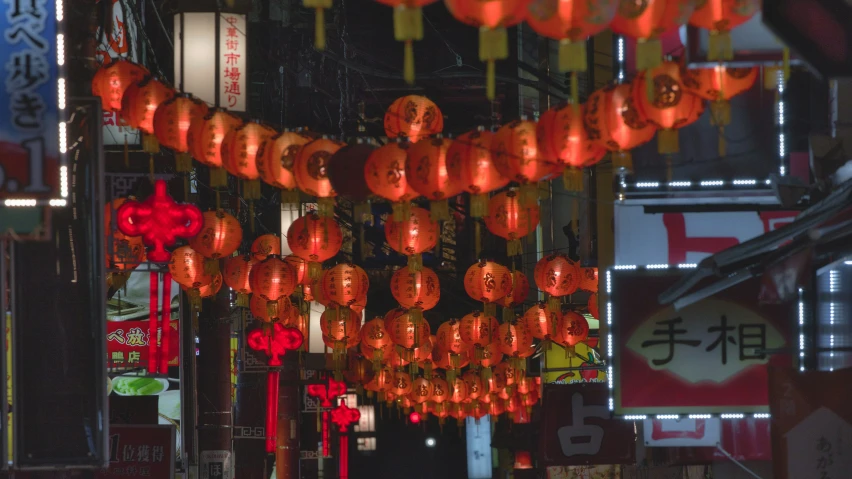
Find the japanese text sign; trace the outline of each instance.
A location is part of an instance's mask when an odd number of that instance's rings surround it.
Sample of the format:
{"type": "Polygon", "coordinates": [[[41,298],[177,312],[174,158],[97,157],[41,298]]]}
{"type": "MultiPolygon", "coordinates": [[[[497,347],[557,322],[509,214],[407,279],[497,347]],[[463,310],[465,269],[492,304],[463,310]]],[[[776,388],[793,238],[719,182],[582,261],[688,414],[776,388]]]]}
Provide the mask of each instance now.
{"type": "Polygon", "coordinates": [[[852,408],[849,401],[849,385],[852,381],[852,369],[843,369],[831,372],[798,372],[788,368],[771,368],[769,382],[774,468],[774,476],[778,479],[836,479],[849,477],[852,466],[852,408]]]}
{"type": "MultiPolygon", "coordinates": [[[[149,356],[149,325],[147,320],[143,321],[107,321],[107,364],[110,369],[125,369],[147,367],[149,356]]],[[[167,363],[171,366],[177,366],[179,362],[179,344],[178,321],[171,321],[170,326],[173,333],[168,335],[169,341],[168,351],[171,357],[167,363]]]]}
{"type": "Polygon", "coordinates": [[[760,413],[768,411],[767,364],[788,365],[793,359],[784,349],[790,347],[790,328],[795,323],[796,303],[756,305],[761,282],[756,278],[678,311],[669,306],[660,306],[656,297],[683,276],[684,270],[679,268],[651,269],[635,268],[608,271],[611,297],[611,332],[607,351],[613,366],[614,409],[616,414],[760,413]]]}
{"type": "Polygon", "coordinates": [[[714,447],[721,442],[721,418],[693,419],[681,418],[683,419],[647,419],[643,421],[643,432],[645,445],[651,447],[714,447]]]}
{"type": "Polygon", "coordinates": [[[95,475],[100,479],[151,478],[173,478],[175,467],[175,430],[173,425],[110,425],[110,459],[108,469],[99,472],[95,475]]]}
{"type": "Polygon", "coordinates": [[[634,428],[631,422],[612,418],[608,406],[608,394],[606,385],[597,383],[586,384],[545,385],[543,398],[541,448],[543,465],[550,466],[582,465],[587,464],[629,464],[635,462],[635,447],[634,428]]]}
{"type": "Polygon", "coordinates": [[[50,0],[4,0],[0,5],[3,11],[0,15],[0,27],[3,33],[3,43],[0,49],[0,62],[4,73],[0,96],[0,114],[5,120],[0,125],[0,198],[46,200],[59,197],[59,100],[64,104],[64,79],[60,85],[58,60],[64,64],[64,51],[57,57],[57,46],[64,47],[64,42],[57,40],[57,2],[50,0]],[[62,95],[57,96],[61,85],[62,95]]]}

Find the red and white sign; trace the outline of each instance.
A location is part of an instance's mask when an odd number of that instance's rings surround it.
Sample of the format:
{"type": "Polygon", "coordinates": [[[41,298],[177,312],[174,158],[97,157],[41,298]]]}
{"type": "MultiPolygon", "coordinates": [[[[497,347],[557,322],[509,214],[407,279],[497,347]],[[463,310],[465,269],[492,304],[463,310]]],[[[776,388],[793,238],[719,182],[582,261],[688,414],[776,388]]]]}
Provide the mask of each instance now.
{"type": "Polygon", "coordinates": [[[643,421],[644,437],[645,445],[649,447],[714,447],[721,442],[721,420],[717,418],[699,419],[687,419],[648,419],[643,421]]]}
{"type": "MultiPolygon", "coordinates": [[[[107,321],[107,360],[108,368],[112,370],[119,369],[125,369],[144,368],[148,366],[149,352],[149,321],[107,321]]],[[[179,366],[179,342],[178,321],[170,321],[172,333],[168,335],[169,366],[179,366]]]]}
{"type": "Polygon", "coordinates": [[[663,213],[653,214],[645,213],[642,206],[615,205],[615,264],[671,264],[696,263],[713,254],[781,227],[793,221],[797,215],[796,211],[696,213],[663,213]]]}
{"type": "MultiPolygon", "coordinates": [[[[110,30],[101,28],[98,33],[99,40],[96,55],[97,61],[102,64],[106,64],[116,58],[124,58],[138,63],[137,32],[136,23],[130,18],[125,17],[123,3],[118,0],[99,0],[110,4],[106,10],[109,14],[112,24],[110,30]]],[[[103,141],[105,145],[122,145],[126,143],[132,146],[140,144],[140,134],[139,130],[129,127],[119,116],[117,112],[103,112],[103,141]]]]}
{"type": "Polygon", "coordinates": [[[615,270],[611,272],[612,290],[612,318],[614,382],[614,409],[617,414],[763,413],[768,411],[767,371],[770,364],[783,366],[791,364],[791,354],[781,352],[791,344],[790,328],[796,323],[797,303],[755,305],[760,285],[759,279],[753,279],[678,311],[669,306],[660,306],[657,297],[682,277],[685,271],[677,268],[663,269],[646,269],[641,267],[635,270],[615,270]]]}
{"type": "Polygon", "coordinates": [[[110,425],[109,446],[110,452],[108,469],[96,473],[97,479],[158,478],[169,479],[174,477],[175,466],[176,436],[174,425],[110,425]]]}

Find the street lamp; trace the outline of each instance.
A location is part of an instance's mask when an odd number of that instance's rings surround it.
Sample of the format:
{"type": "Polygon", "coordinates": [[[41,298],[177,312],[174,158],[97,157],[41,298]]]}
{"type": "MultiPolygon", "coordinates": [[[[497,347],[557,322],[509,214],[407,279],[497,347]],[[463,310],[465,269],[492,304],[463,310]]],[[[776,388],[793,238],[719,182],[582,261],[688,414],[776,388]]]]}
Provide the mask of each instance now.
{"type": "Polygon", "coordinates": [[[425,442],[426,446],[430,448],[431,448],[435,447],[436,443],[436,442],[435,438],[431,437],[428,437],[425,442]]]}

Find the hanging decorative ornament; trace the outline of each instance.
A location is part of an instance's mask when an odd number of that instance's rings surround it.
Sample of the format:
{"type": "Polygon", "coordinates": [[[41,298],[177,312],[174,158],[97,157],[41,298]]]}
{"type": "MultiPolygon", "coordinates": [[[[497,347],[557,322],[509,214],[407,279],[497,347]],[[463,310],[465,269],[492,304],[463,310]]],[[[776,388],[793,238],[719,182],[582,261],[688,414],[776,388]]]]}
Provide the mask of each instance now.
{"type": "Polygon", "coordinates": [[[404,79],[408,84],[413,85],[415,78],[414,55],[412,42],[422,40],[423,36],[423,27],[421,7],[437,2],[437,0],[376,0],[380,3],[390,6],[394,8],[394,36],[396,41],[404,42],[404,79]]]}
{"type": "Polygon", "coordinates": [[[452,382],[448,381],[449,390],[450,392],[448,400],[454,404],[460,404],[467,399],[469,393],[467,384],[462,377],[456,376],[452,382]]]}
{"type": "Polygon", "coordinates": [[[619,170],[632,170],[632,160],[630,150],[650,141],[653,137],[656,130],[655,126],[640,113],[636,106],[632,84],[621,84],[598,89],[590,95],[585,105],[584,117],[585,129],[591,141],[600,145],[612,152],[613,166],[619,170]]]}
{"type": "Polygon", "coordinates": [[[288,296],[281,296],[277,301],[277,316],[271,316],[268,305],[268,301],[260,295],[253,294],[249,301],[249,308],[253,316],[258,320],[264,323],[280,323],[284,325],[296,327],[292,324],[299,312],[297,306],[293,305],[288,296]]]}
{"type": "Polygon", "coordinates": [[[441,324],[436,333],[436,348],[439,352],[448,353],[450,361],[450,366],[447,370],[447,377],[450,382],[459,374],[462,367],[461,355],[467,353],[469,348],[467,344],[462,341],[461,335],[460,322],[454,318],[441,324]]]}
{"type": "Polygon", "coordinates": [[[581,270],[580,281],[578,289],[595,293],[598,291],[598,268],[592,267],[583,267],[581,270]]]}
{"type": "Polygon", "coordinates": [[[694,0],[646,0],[639,2],[631,0],[620,0],[618,4],[618,10],[610,25],[611,30],[615,33],[629,37],[636,40],[636,69],[644,71],[658,67],[663,62],[663,52],[660,36],[685,24],[694,10],[695,6],[694,0]]]}
{"type": "Polygon", "coordinates": [[[436,410],[443,410],[445,406],[444,404],[449,398],[450,391],[448,381],[436,374],[436,375],[431,378],[432,390],[432,395],[430,400],[435,406],[436,410]]]}
{"type": "Polygon", "coordinates": [[[227,188],[227,172],[224,167],[223,160],[222,144],[228,134],[240,127],[243,123],[241,119],[221,108],[213,108],[208,111],[206,115],[192,118],[187,136],[190,152],[195,159],[210,168],[210,186],[214,188],[227,188]]]}
{"type": "Polygon", "coordinates": [[[397,396],[407,396],[412,390],[412,380],[410,375],[403,371],[395,371],[393,375],[392,385],[390,391],[397,396]]]}
{"type": "MultiPolygon", "coordinates": [[[[304,338],[299,330],[292,328],[286,328],[279,324],[274,324],[272,328],[265,328],[255,329],[247,334],[247,344],[252,349],[265,352],[269,357],[268,365],[272,367],[282,366],[281,358],[286,352],[298,349],[302,344],[304,338]]],[[[270,369],[267,374],[266,434],[266,452],[275,452],[277,440],[278,410],[280,371],[270,369]]]]}
{"type": "Polygon", "coordinates": [[[429,212],[421,208],[413,207],[409,211],[408,219],[401,221],[397,221],[391,218],[386,221],[384,229],[386,241],[393,250],[408,257],[408,268],[412,271],[420,271],[423,267],[421,254],[434,248],[437,244],[439,232],[438,223],[431,218],[429,212]]]}
{"type": "Polygon", "coordinates": [[[440,284],[437,274],[429,268],[425,267],[418,271],[412,271],[408,266],[398,269],[392,276],[390,283],[391,293],[401,306],[408,309],[408,312],[414,320],[422,320],[422,312],[434,308],[440,299],[440,284]]]}
{"type": "MultiPolygon", "coordinates": [[[[204,267],[205,261],[204,256],[194,250],[189,246],[182,246],[174,250],[170,257],[168,267],[174,281],[183,286],[193,289],[197,289],[212,282],[213,276],[207,273],[204,267]]],[[[192,298],[192,292],[189,297],[192,298]]]]}
{"type": "Polygon", "coordinates": [[[315,9],[315,31],[314,48],[319,51],[325,50],[326,44],[325,21],[325,10],[330,10],[332,7],[332,0],[302,0],[302,5],[306,8],[315,9]]]}
{"type": "Polygon", "coordinates": [[[360,332],[361,315],[348,308],[340,307],[342,308],[327,309],[322,315],[320,319],[320,325],[324,341],[331,343],[332,348],[335,376],[341,376],[346,357],[346,351],[350,346],[350,342],[357,344],[360,340],[359,332],[360,332]]]}
{"type": "Polygon", "coordinates": [[[546,303],[539,302],[527,310],[523,317],[527,327],[531,332],[533,337],[542,341],[542,348],[550,351],[552,342],[557,338],[557,325],[562,317],[561,311],[555,311],[548,308],[546,303]]]}
{"type": "Polygon", "coordinates": [[[390,312],[385,316],[384,321],[385,327],[393,343],[397,346],[396,351],[404,360],[411,362],[413,358],[413,350],[425,341],[427,341],[431,333],[428,322],[421,319],[417,321],[403,309],[399,308],[390,312]]]}
{"type": "Polygon", "coordinates": [[[491,150],[493,134],[482,127],[462,135],[453,141],[447,152],[447,169],[450,177],[459,182],[471,196],[471,216],[475,218],[483,217],[487,214],[488,200],[488,193],[504,187],[509,183],[509,178],[502,176],[494,166],[491,150]]]}
{"type": "Polygon", "coordinates": [[[363,394],[364,385],[372,381],[374,377],[374,372],[371,362],[365,358],[355,357],[354,356],[349,358],[348,366],[344,374],[345,380],[356,385],[356,393],[360,396],[364,395],[363,394]]]}
{"type": "Polygon", "coordinates": [[[472,370],[468,370],[462,375],[461,379],[466,383],[468,391],[468,398],[473,401],[475,401],[481,397],[485,392],[483,388],[483,384],[479,375],[472,370]]]}
{"type": "Polygon", "coordinates": [[[496,95],[495,68],[495,61],[508,58],[508,35],[506,29],[523,21],[527,15],[527,10],[530,0],[493,0],[486,2],[472,2],[468,0],[444,0],[445,6],[458,21],[479,28],[479,59],[487,64],[486,79],[486,95],[489,100],[494,100],[496,95]]]}
{"type": "Polygon", "coordinates": [[[93,95],[100,98],[104,112],[121,112],[123,97],[130,86],[137,83],[150,74],[144,66],[117,57],[109,63],[101,67],[94,75],[91,86],[93,95]]]}
{"type": "MultiPolygon", "coordinates": [[[[192,170],[192,157],[189,153],[188,131],[192,122],[204,117],[209,110],[205,103],[187,93],[179,93],[159,105],[154,116],[154,130],[159,144],[173,150],[175,154],[176,172],[187,174],[192,170]]],[[[188,191],[188,176],[185,176],[185,190],[188,191]]]]}
{"type": "Polygon", "coordinates": [[[339,430],[339,447],[338,468],[339,470],[338,479],[349,479],[348,470],[349,445],[348,444],[348,427],[359,422],[361,416],[360,411],[356,408],[350,408],[344,402],[331,411],[332,422],[338,426],[339,430]]]}
{"type": "Polygon", "coordinates": [[[558,62],[559,72],[571,72],[571,104],[579,105],[579,91],[578,72],[586,72],[588,68],[588,58],[586,50],[586,40],[605,30],[615,16],[617,5],[617,0],[588,1],[582,0],[532,0],[528,7],[527,24],[540,35],[559,41],[558,62]]]}
{"type": "Polygon", "coordinates": [[[287,236],[287,243],[293,254],[308,262],[308,275],[310,279],[315,280],[319,279],[322,273],[322,267],[321,263],[332,258],[339,252],[343,241],[341,229],[334,219],[326,217],[322,217],[315,213],[311,213],[295,220],[288,229],[287,236]]]}
{"type": "Polygon", "coordinates": [[[474,351],[473,358],[474,363],[477,363],[483,359],[485,349],[493,340],[498,330],[499,325],[496,319],[492,316],[478,312],[474,312],[466,315],[459,321],[459,330],[461,341],[474,351]]]}
{"type": "MultiPolygon", "coordinates": [[[[213,277],[212,282],[208,284],[203,285],[199,287],[197,293],[199,298],[210,298],[217,294],[221,288],[222,284],[222,273],[216,273],[213,277]]],[[[192,289],[185,286],[181,285],[181,289],[188,294],[192,294],[192,289]]]]}
{"type": "Polygon", "coordinates": [[[553,164],[539,154],[537,146],[536,123],[524,119],[513,121],[499,128],[492,139],[491,149],[494,161],[494,165],[503,176],[521,184],[521,203],[525,206],[531,205],[538,202],[538,182],[547,178],[553,174],[553,164]]]}
{"type": "Polygon", "coordinates": [[[299,197],[294,171],[295,160],[301,148],[313,139],[299,132],[285,131],[270,138],[261,145],[257,155],[257,168],[261,179],[266,183],[282,190],[282,203],[298,203],[299,197]]]}
{"type": "Polygon", "coordinates": [[[250,285],[253,293],[267,301],[268,316],[274,320],[280,317],[278,298],[289,296],[294,292],[296,285],[296,273],[290,265],[279,256],[269,256],[268,258],[254,265],[251,269],[249,276],[250,285]]]}
{"type": "Polygon", "coordinates": [[[385,113],[383,124],[386,135],[390,139],[400,138],[407,139],[411,144],[416,143],[425,138],[442,133],[443,127],[443,116],[437,105],[426,97],[415,95],[410,95],[396,99],[385,113]]]}
{"type": "Polygon", "coordinates": [[[534,279],[538,288],[551,296],[547,307],[552,311],[560,311],[560,298],[575,293],[580,283],[581,272],[579,265],[564,254],[555,253],[538,260],[534,270],[534,279]]]}
{"type": "Polygon", "coordinates": [[[249,303],[248,295],[251,294],[251,288],[249,280],[250,272],[253,266],[258,262],[249,255],[239,255],[232,257],[226,258],[224,264],[224,273],[223,277],[225,284],[237,292],[236,306],[241,307],[248,307],[249,303]]]}
{"type": "Polygon", "coordinates": [[[139,82],[130,84],[123,94],[121,102],[121,116],[128,126],[141,130],[144,134],[142,140],[143,151],[152,154],[159,153],[159,144],[154,133],[154,117],[158,106],[173,97],[176,93],[172,88],[152,75],[148,75],[139,82]]]}
{"type": "Polygon", "coordinates": [[[210,211],[203,213],[203,225],[200,233],[188,241],[192,248],[205,256],[208,260],[205,265],[211,275],[219,272],[219,260],[232,255],[237,249],[242,241],[243,232],[238,219],[220,209],[215,211],[210,211]]]}
{"type": "Polygon", "coordinates": [[[327,138],[319,138],[304,145],[296,155],[294,166],[295,179],[299,189],[307,194],[318,197],[318,212],[321,217],[334,217],[334,197],[338,195],[333,188],[328,177],[328,164],[331,158],[344,144],[327,138]]]}
{"type": "Polygon", "coordinates": [[[600,320],[598,302],[598,297],[597,293],[592,293],[589,297],[587,305],[588,310],[590,315],[596,319],[600,320]]]}
{"type": "Polygon", "coordinates": [[[640,73],[633,81],[633,97],[641,116],[645,118],[659,129],[658,134],[658,151],[663,154],[670,154],[679,152],[678,129],[682,128],[697,121],[705,109],[703,99],[686,91],[681,80],[681,69],[679,63],[668,61],[655,68],[640,73]],[[652,93],[650,96],[644,93],[649,88],[652,93]]]}
{"type": "Polygon", "coordinates": [[[427,377],[418,377],[412,381],[412,386],[411,391],[408,396],[415,404],[420,405],[420,409],[423,414],[425,414],[427,409],[427,402],[430,401],[433,394],[433,387],[429,378],[427,377]]]}
{"type": "Polygon", "coordinates": [[[118,209],[127,199],[119,198],[105,206],[104,219],[105,252],[106,268],[115,271],[107,273],[107,284],[114,289],[122,288],[129,278],[130,272],[146,260],[145,246],[140,236],[133,237],[127,236],[118,229],[117,222],[112,221],[113,211],[118,209]]]}
{"type": "Polygon", "coordinates": [[[321,283],[323,292],[326,298],[338,306],[351,307],[359,298],[366,297],[369,286],[369,279],[365,271],[360,267],[351,263],[341,263],[325,271],[322,277],[321,283]]]}
{"type": "Polygon", "coordinates": [[[587,320],[581,315],[575,312],[569,311],[564,314],[557,325],[557,336],[556,341],[565,347],[567,356],[572,357],[574,353],[574,346],[580,342],[588,338],[590,328],[587,320]]]}
{"type": "MultiPolygon", "coordinates": [[[[432,361],[432,354],[434,347],[434,335],[430,335],[429,338],[423,341],[413,349],[412,362],[424,370],[424,375],[427,377],[431,377],[434,368],[434,364],[432,361]]],[[[418,373],[418,371],[414,371],[414,375],[418,373]]],[[[414,370],[414,366],[410,369],[414,370]]]]}
{"type": "Polygon", "coordinates": [[[481,260],[468,268],[463,280],[465,291],[472,299],[482,302],[485,314],[492,317],[496,315],[496,302],[503,298],[510,292],[512,278],[508,268],[493,261],[481,260]]]}
{"type": "Polygon", "coordinates": [[[274,234],[264,234],[256,238],[251,245],[251,256],[257,261],[262,261],[271,255],[281,255],[281,238],[274,234]]]}
{"type": "Polygon", "coordinates": [[[481,377],[484,385],[492,378],[492,372],[491,368],[502,361],[504,356],[501,349],[499,338],[495,337],[492,342],[483,349],[483,356],[481,360],[479,360],[477,365],[480,369],[480,377],[481,377]]]}
{"type": "Polygon", "coordinates": [[[393,219],[400,222],[410,214],[410,201],[419,195],[410,187],[406,178],[405,165],[407,157],[406,151],[410,144],[403,141],[393,141],[373,151],[367,161],[364,174],[367,185],[374,194],[391,202],[393,210],[393,219]]]}
{"type": "Polygon", "coordinates": [[[448,199],[459,194],[463,191],[463,186],[460,181],[450,177],[448,173],[448,161],[447,152],[453,141],[444,138],[436,137],[434,138],[425,138],[410,146],[407,150],[407,160],[405,166],[407,181],[412,188],[430,201],[431,218],[437,221],[450,220],[448,199]]]}
{"type": "Polygon", "coordinates": [[[517,256],[522,253],[522,245],[520,239],[526,236],[535,230],[539,222],[539,207],[537,202],[529,203],[523,207],[517,190],[512,189],[493,196],[489,201],[489,214],[484,218],[486,227],[489,231],[507,241],[507,252],[510,257],[517,256]]]}
{"type": "Polygon", "coordinates": [[[702,98],[710,101],[711,123],[719,128],[718,152],[720,157],[726,156],[726,143],[724,135],[724,128],[731,122],[731,113],[729,100],[735,96],[750,89],[756,81],[759,73],[759,67],[733,68],[718,65],[713,67],[682,70],[682,85],[686,91],[702,98]]]}
{"type": "Polygon", "coordinates": [[[332,187],[337,194],[353,202],[353,214],[356,223],[363,223],[371,218],[372,212],[370,201],[371,192],[364,176],[357,173],[365,171],[367,162],[376,146],[365,138],[356,138],[354,143],[345,145],[332,155],[327,165],[328,177],[332,187]]]}
{"type": "MultiPolygon", "coordinates": [[[[326,457],[330,455],[330,436],[328,428],[329,418],[329,411],[334,405],[333,401],[339,396],[345,394],[347,389],[345,382],[328,377],[327,383],[309,384],[306,387],[306,393],[310,396],[316,398],[319,403],[317,409],[317,432],[323,431],[322,442],[323,456],[326,457]],[[320,422],[320,411],[322,414],[322,422],[320,422]],[[320,428],[321,424],[325,427],[320,428]]],[[[379,379],[380,370],[375,378],[379,379]]]]}
{"type": "Polygon", "coordinates": [[[509,357],[509,361],[516,370],[523,371],[527,368],[525,359],[532,350],[532,345],[533,335],[531,331],[523,320],[514,320],[510,322],[501,324],[498,329],[497,338],[500,345],[501,352],[509,357]]]}
{"type": "Polygon", "coordinates": [[[378,370],[384,358],[384,348],[392,343],[390,336],[384,326],[384,319],[377,317],[365,323],[361,329],[361,346],[367,346],[374,349],[371,353],[371,357],[374,370],[378,370]]]}
{"type": "Polygon", "coordinates": [[[604,157],[606,150],[590,140],[583,121],[585,105],[574,106],[569,104],[550,109],[541,116],[537,124],[537,130],[538,152],[540,156],[565,166],[563,177],[565,189],[570,192],[579,192],[583,190],[583,178],[582,168],[591,166],[597,163],[604,157]]]}
{"type": "Polygon", "coordinates": [[[250,209],[249,213],[252,232],[254,229],[254,201],[259,200],[261,196],[259,173],[257,166],[258,158],[258,150],[263,143],[276,134],[275,130],[256,122],[248,122],[231,130],[224,139],[221,146],[221,151],[224,168],[231,174],[241,179],[244,199],[248,201],[250,209]]]}
{"type": "Polygon", "coordinates": [[[696,3],[696,8],[689,18],[689,24],[710,31],[707,57],[708,61],[728,61],[734,59],[733,50],[730,33],[732,29],[744,23],[753,17],[761,8],[762,0],[701,0],[696,3]]]}
{"type": "Polygon", "coordinates": [[[503,318],[504,322],[509,321],[515,317],[513,308],[524,303],[529,293],[530,285],[526,275],[519,271],[514,270],[510,272],[512,279],[512,287],[510,293],[504,298],[500,302],[504,309],[503,318]]]}

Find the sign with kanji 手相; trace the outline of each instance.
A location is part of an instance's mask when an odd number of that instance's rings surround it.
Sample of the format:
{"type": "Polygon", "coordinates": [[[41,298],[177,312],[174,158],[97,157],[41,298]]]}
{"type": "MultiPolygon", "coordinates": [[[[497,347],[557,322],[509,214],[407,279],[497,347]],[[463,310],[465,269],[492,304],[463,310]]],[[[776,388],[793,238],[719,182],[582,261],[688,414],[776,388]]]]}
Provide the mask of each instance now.
{"type": "Polygon", "coordinates": [[[760,279],[752,279],[678,311],[658,303],[657,297],[684,275],[684,268],[647,268],[609,270],[611,307],[611,345],[607,351],[613,370],[613,410],[618,415],[768,413],[767,369],[769,365],[791,365],[790,331],[797,315],[797,304],[793,302],[778,304],[758,304],[760,279]]]}

